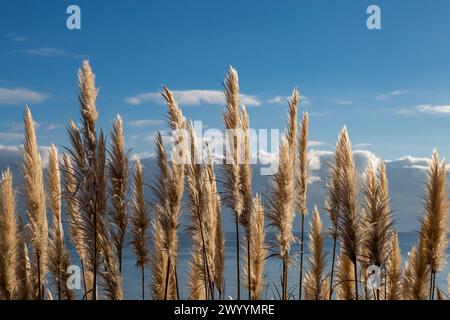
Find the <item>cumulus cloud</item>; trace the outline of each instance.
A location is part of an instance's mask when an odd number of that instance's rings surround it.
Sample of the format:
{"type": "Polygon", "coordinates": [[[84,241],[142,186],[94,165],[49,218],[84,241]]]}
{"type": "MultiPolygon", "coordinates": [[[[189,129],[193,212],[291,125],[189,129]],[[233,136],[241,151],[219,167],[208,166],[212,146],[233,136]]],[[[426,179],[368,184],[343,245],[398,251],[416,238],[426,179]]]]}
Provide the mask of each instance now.
{"type": "MultiPolygon", "coordinates": [[[[193,105],[212,104],[225,105],[225,98],[223,92],[218,90],[174,90],[173,93],[175,98],[180,105],[193,105]]],[[[128,97],[124,100],[131,105],[139,105],[145,103],[145,102],[164,103],[163,99],[160,92],[150,92],[146,93],[143,93],[133,96],[128,97]]],[[[261,105],[261,101],[255,96],[241,93],[239,97],[241,105],[250,106],[257,106],[261,105]]]]}
{"type": "Polygon", "coordinates": [[[164,123],[164,121],[159,119],[142,119],[140,120],[136,120],[128,121],[127,124],[132,127],[139,127],[152,126],[159,125],[164,123]]]}
{"type": "Polygon", "coordinates": [[[12,88],[0,87],[0,105],[24,105],[28,103],[41,103],[49,98],[49,94],[28,89],[24,88],[12,88]]]}
{"type": "Polygon", "coordinates": [[[14,33],[8,33],[5,35],[10,41],[17,42],[28,42],[29,40],[28,38],[18,34],[14,33]]]}
{"type": "Polygon", "coordinates": [[[449,115],[450,113],[450,105],[440,105],[422,104],[424,105],[419,105],[414,107],[408,108],[402,108],[397,110],[396,113],[402,115],[428,114],[431,115],[449,115]]]}
{"type": "Polygon", "coordinates": [[[383,100],[388,100],[392,98],[393,97],[405,95],[409,93],[411,91],[407,90],[396,90],[391,92],[390,92],[376,96],[376,100],[382,101],[383,100]]]}
{"type": "Polygon", "coordinates": [[[352,105],[353,103],[353,101],[351,100],[335,99],[333,101],[334,104],[339,105],[352,105]]]}
{"type": "Polygon", "coordinates": [[[0,132],[0,140],[17,140],[23,138],[23,135],[19,133],[15,132],[0,132]]]}
{"type": "Polygon", "coordinates": [[[19,51],[21,52],[30,55],[34,56],[50,58],[48,57],[62,57],[78,59],[85,58],[87,57],[87,55],[78,53],[70,52],[63,49],[51,47],[38,47],[40,48],[35,48],[23,49],[19,51]]]}
{"type": "Polygon", "coordinates": [[[436,114],[450,114],[450,105],[420,105],[416,107],[416,110],[421,113],[436,114]]]}
{"type": "MultiPolygon", "coordinates": [[[[265,100],[266,103],[271,104],[283,104],[287,103],[291,96],[275,96],[275,97],[265,100]]],[[[309,104],[310,101],[309,101],[308,97],[301,95],[300,96],[300,103],[307,104],[309,104]]]]}
{"type": "Polygon", "coordinates": [[[316,147],[325,145],[325,143],[320,141],[311,140],[309,141],[308,142],[308,147],[313,148],[311,147],[316,147]]]}

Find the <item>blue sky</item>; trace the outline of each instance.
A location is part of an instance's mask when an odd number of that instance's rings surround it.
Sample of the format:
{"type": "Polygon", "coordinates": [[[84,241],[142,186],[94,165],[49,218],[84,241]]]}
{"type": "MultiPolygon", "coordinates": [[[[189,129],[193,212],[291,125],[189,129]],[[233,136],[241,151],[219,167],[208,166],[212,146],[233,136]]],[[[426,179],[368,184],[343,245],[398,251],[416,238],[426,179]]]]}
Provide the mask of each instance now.
{"type": "Polygon", "coordinates": [[[98,102],[101,126],[108,130],[115,115],[120,112],[124,119],[128,146],[138,153],[152,152],[151,134],[156,130],[165,128],[161,121],[165,108],[154,95],[164,83],[173,90],[208,90],[205,94],[213,103],[189,99],[189,92],[185,92],[186,103],[179,102],[186,115],[195,120],[202,120],[210,127],[222,128],[220,112],[223,106],[209,90],[222,90],[222,81],[230,64],[239,71],[241,91],[250,97],[248,107],[252,126],[258,128],[280,128],[284,125],[286,104],[284,100],[296,85],[305,98],[301,107],[311,113],[311,140],[323,142],[322,149],[332,151],[339,129],[346,124],[355,147],[370,150],[383,159],[396,159],[406,155],[429,157],[433,148],[437,146],[443,156],[450,157],[450,43],[448,39],[450,28],[450,1],[421,1],[230,1],[97,1],[1,1],[0,10],[0,145],[13,146],[21,143],[21,120],[25,103],[29,104],[38,125],[39,140],[42,145],[67,145],[64,128],[68,117],[78,119],[76,72],[83,59],[88,58],[93,66],[100,92],[98,102]],[[379,4],[382,14],[382,29],[373,31],[366,29],[366,9],[369,4],[379,4]],[[82,29],[70,31],[66,27],[66,7],[75,3],[81,7],[82,29]]]}

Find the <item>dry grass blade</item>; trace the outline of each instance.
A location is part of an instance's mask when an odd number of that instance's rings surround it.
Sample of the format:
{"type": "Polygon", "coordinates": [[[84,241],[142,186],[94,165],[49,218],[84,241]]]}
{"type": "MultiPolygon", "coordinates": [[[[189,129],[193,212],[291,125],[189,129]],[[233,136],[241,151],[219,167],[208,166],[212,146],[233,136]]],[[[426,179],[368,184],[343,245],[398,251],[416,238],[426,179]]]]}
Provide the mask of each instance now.
{"type": "Polygon", "coordinates": [[[16,274],[18,266],[18,255],[17,257],[18,248],[21,244],[18,240],[17,236],[16,207],[16,193],[13,186],[13,177],[11,171],[8,169],[2,173],[0,185],[0,253],[0,298],[2,297],[9,300],[14,298],[19,288],[19,282],[16,274]]]}

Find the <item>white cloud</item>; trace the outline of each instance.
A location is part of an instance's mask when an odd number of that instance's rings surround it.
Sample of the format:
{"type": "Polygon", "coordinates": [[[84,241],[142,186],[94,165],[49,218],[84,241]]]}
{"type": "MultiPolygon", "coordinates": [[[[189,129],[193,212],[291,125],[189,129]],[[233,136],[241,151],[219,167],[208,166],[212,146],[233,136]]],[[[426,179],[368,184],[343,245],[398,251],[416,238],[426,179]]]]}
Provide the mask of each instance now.
{"type": "Polygon", "coordinates": [[[58,48],[46,47],[42,47],[38,48],[33,48],[20,50],[20,52],[30,55],[42,57],[55,57],[57,56],[69,58],[84,58],[88,55],[78,53],[70,52],[63,49],[58,48]]]}
{"type": "Polygon", "coordinates": [[[356,148],[366,148],[372,146],[372,144],[368,143],[356,143],[358,144],[354,144],[353,147],[356,148]]]}
{"type": "MultiPolygon", "coordinates": [[[[225,105],[225,98],[222,91],[214,90],[176,90],[172,91],[177,102],[181,105],[193,105],[212,104],[225,105]]],[[[150,92],[148,93],[142,93],[134,96],[130,96],[124,100],[131,105],[139,105],[146,102],[165,103],[160,92],[150,92]]],[[[242,105],[249,106],[257,106],[261,105],[261,101],[256,96],[244,94],[240,94],[239,98],[242,105]]]]}
{"type": "Polygon", "coordinates": [[[0,132],[0,140],[17,140],[23,138],[23,135],[19,133],[15,132],[0,132]]]}
{"type": "Polygon", "coordinates": [[[408,155],[403,157],[402,157],[395,160],[386,160],[386,163],[389,163],[391,167],[400,168],[407,168],[414,169],[427,170],[430,163],[431,163],[431,159],[429,158],[425,158],[415,157],[408,155]]]}
{"type": "Polygon", "coordinates": [[[397,90],[385,94],[381,94],[375,97],[376,99],[381,101],[383,100],[387,100],[393,97],[404,95],[409,93],[411,91],[407,90],[397,90]]]}
{"type": "Polygon", "coordinates": [[[414,115],[420,113],[424,114],[437,115],[446,115],[450,114],[450,105],[439,105],[423,104],[412,108],[403,108],[396,111],[397,114],[404,115],[414,115]]]}
{"type": "Polygon", "coordinates": [[[354,103],[352,102],[354,101],[350,100],[334,99],[333,102],[337,105],[351,105],[354,103]]]}
{"type": "Polygon", "coordinates": [[[312,141],[308,141],[308,147],[315,147],[324,145],[326,144],[320,141],[310,140],[312,141]]]}
{"type": "Polygon", "coordinates": [[[35,91],[29,89],[23,88],[10,88],[0,87],[0,105],[23,105],[29,103],[39,103],[44,101],[49,98],[49,94],[35,91]]]}
{"type": "Polygon", "coordinates": [[[450,105],[420,105],[416,107],[416,110],[421,113],[436,114],[450,114],[450,105]]]}
{"type": "Polygon", "coordinates": [[[143,153],[138,153],[132,154],[130,158],[131,158],[132,161],[147,159],[150,159],[156,157],[156,153],[152,152],[141,152],[143,153]]]}
{"type": "MultiPolygon", "coordinates": [[[[292,97],[290,96],[276,96],[272,98],[265,100],[266,103],[273,104],[286,104],[289,100],[292,97]]],[[[308,97],[300,95],[300,103],[307,104],[311,103],[310,102],[308,98],[308,97]]]]}
{"type": "Polygon", "coordinates": [[[132,127],[139,127],[152,126],[159,125],[164,123],[164,121],[159,119],[142,119],[140,120],[132,120],[127,122],[128,125],[132,127]]]}
{"type": "Polygon", "coordinates": [[[59,128],[63,126],[60,124],[46,124],[45,126],[45,130],[47,131],[51,131],[59,128]]]}
{"type": "Polygon", "coordinates": [[[5,35],[9,40],[16,42],[25,42],[29,41],[29,39],[25,37],[15,33],[9,33],[5,35]]]}
{"type": "Polygon", "coordinates": [[[309,170],[319,171],[321,168],[323,160],[326,162],[331,160],[333,155],[333,152],[329,151],[317,150],[312,150],[307,154],[308,158],[308,164],[309,170]]]}
{"type": "Polygon", "coordinates": [[[266,100],[267,103],[274,104],[280,104],[285,103],[288,99],[289,97],[276,96],[270,99],[266,100]]]}
{"type": "MultiPolygon", "coordinates": [[[[38,122],[34,120],[34,124],[36,129],[41,130],[50,131],[63,127],[63,125],[61,124],[47,123],[38,122]]],[[[24,123],[22,122],[12,122],[7,125],[10,129],[13,132],[18,133],[16,132],[21,132],[21,134],[24,130],[24,123]]]]}

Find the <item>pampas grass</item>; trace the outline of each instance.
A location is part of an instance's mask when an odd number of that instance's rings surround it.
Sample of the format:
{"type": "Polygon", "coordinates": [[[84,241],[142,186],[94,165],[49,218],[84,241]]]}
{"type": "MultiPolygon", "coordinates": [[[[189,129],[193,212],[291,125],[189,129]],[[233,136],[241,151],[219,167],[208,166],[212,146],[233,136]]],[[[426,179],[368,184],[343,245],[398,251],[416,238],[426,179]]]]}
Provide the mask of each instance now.
{"type": "Polygon", "coordinates": [[[16,192],[13,186],[13,177],[11,171],[8,169],[2,173],[0,184],[0,262],[0,298],[3,297],[9,300],[14,298],[19,288],[19,283],[17,275],[18,261],[18,248],[21,244],[18,240],[17,236],[16,207],[16,192]]]}
{"type": "MultiPolygon", "coordinates": [[[[330,220],[329,232],[333,245],[330,271],[327,266],[321,217],[316,206],[309,220],[308,267],[303,279],[304,227],[307,211],[308,160],[307,153],[309,117],[304,113],[297,131],[298,90],[294,89],[289,103],[286,133],[281,137],[278,161],[278,171],[274,174],[270,192],[263,195],[267,208],[263,207],[261,196],[253,196],[250,144],[250,120],[246,109],[239,106],[239,86],[237,72],[231,67],[225,79],[225,108],[223,118],[227,134],[227,157],[223,165],[223,198],[219,196],[213,156],[204,140],[196,141],[193,124],[188,125],[171,91],[164,86],[161,93],[167,104],[167,118],[175,143],[167,150],[162,134],[158,133],[155,140],[157,169],[153,177],[151,206],[146,207],[143,167],[139,159],[135,162],[130,201],[131,245],[141,277],[142,299],[145,299],[145,267],[152,266],[151,295],[154,299],[180,299],[180,286],[187,285],[190,299],[222,299],[225,295],[225,250],[221,216],[222,200],[235,217],[237,298],[240,299],[241,271],[249,299],[261,299],[270,284],[265,282],[264,268],[267,259],[276,256],[282,260],[281,294],[275,284],[279,299],[293,299],[297,284],[288,287],[288,268],[294,264],[290,246],[296,241],[293,232],[295,212],[301,213],[299,299],[327,300],[334,297],[340,300],[360,300],[359,287],[365,292],[365,298],[393,300],[406,299],[448,299],[436,283],[436,274],[443,269],[446,260],[448,208],[445,161],[439,161],[437,151],[433,153],[425,186],[424,207],[418,244],[411,249],[406,266],[403,270],[398,234],[392,223],[389,187],[385,164],[381,162],[377,169],[372,162],[367,168],[361,194],[350,141],[345,126],[339,136],[333,161],[330,166],[325,208],[330,220]],[[178,282],[179,229],[181,224],[183,200],[187,200],[190,222],[188,230],[193,238],[188,284],[178,282]],[[367,269],[371,265],[381,266],[384,287],[369,293],[367,269]],[[267,257],[265,218],[275,234],[272,245],[275,252],[267,257]],[[148,227],[152,229],[152,250],[148,246],[148,227]],[[208,157],[199,161],[198,156],[206,146],[208,157]],[[243,253],[243,266],[239,265],[241,245],[243,253]],[[150,220],[150,208],[155,215],[150,220]],[[245,233],[240,239],[240,227],[245,233]]],[[[29,108],[25,110],[25,133],[22,168],[24,209],[28,219],[26,227],[16,209],[16,196],[11,170],[4,171],[0,183],[0,299],[71,299],[76,296],[67,285],[69,258],[65,240],[70,239],[80,259],[83,285],[82,299],[123,299],[122,278],[122,260],[128,223],[127,188],[129,165],[124,143],[123,124],[120,116],[115,120],[108,140],[96,126],[97,117],[95,76],[86,60],[78,72],[81,125],[69,120],[67,129],[71,146],[63,156],[61,170],[56,146],[50,147],[45,188],[34,123],[29,108]],[[47,286],[47,268],[56,287],[47,286]],[[47,205],[52,216],[50,232],[47,223],[47,205]],[[67,222],[69,238],[64,236],[63,217],[67,222]]]]}
{"type": "MultiPolygon", "coordinates": [[[[241,122],[243,138],[244,139],[243,148],[244,157],[243,162],[240,167],[240,187],[243,204],[243,210],[241,216],[241,223],[245,230],[245,236],[247,244],[246,253],[247,267],[246,265],[247,271],[252,272],[251,265],[250,235],[252,223],[252,207],[253,203],[252,198],[252,171],[250,163],[250,140],[249,131],[250,127],[249,118],[245,107],[242,107],[241,112],[241,122]]],[[[252,300],[251,280],[252,276],[251,274],[247,279],[248,299],[252,300]]]]}
{"type": "Polygon", "coordinates": [[[329,286],[330,284],[329,293],[329,299],[331,300],[333,294],[334,278],[335,266],[338,242],[338,230],[340,219],[339,219],[341,212],[341,205],[340,201],[341,193],[340,179],[342,168],[342,148],[340,148],[340,137],[339,139],[336,148],[333,161],[329,167],[328,181],[326,186],[328,195],[325,201],[325,208],[330,222],[330,226],[328,232],[333,241],[333,246],[331,268],[329,286]]]}
{"type": "Polygon", "coordinates": [[[145,300],[145,267],[150,263],[150,253],[147,244],[149,238],[148,234],[148,230],[150,223],[149,212],[144,196],[144,178],[143,169],[140,161],[138,158],[135,165],[135,171],[133,177],[134,182],[133,187],[132,215],[131,219],[132,229],[132,238],[131,243],[136,259],[136,267],[141,269],[142,300],[145,300]]]}
{"type": "MultiPolygon", "coordinates": [[[[366,268],[372,265],[376,265],[385,272],[385,262],[389,254],[389,248],[391,233],[391,214],[388,205],[388,199],[387,183],[384,171],[384,165],[380,165],[380,174],[378,178],[372,163],[369,163],[366,173],[366,183],[363,189],[363,208],[361,220],[362,220],[362,230],[361,257],[363,261],[363,273],[365,273],[366,268]]],[[[375,298],[380,300],[380,292],[377,288],[375,298]]]]}
{"type": "Polygon", "coordinates": [[[47,177],[48,193],[48,201],[52,216],[52,226],[50,230],[49,255],[49,270],[55,280],[57,289],[58,299],[70,300],[74,297],[72,291],[68,288],[66,283],[68,278],[67,269],[70,264],[69,255],[65,244],[61,212],[61,196],[62,196],[58,154],[56,147],[52,145],[49,152],[48,179],[47,177]]]}
{"type": "Polygon", "coordinates": [[[17,299],[28,300],[34,298],[33,285],[32,272],[31,265],[26,242],[27,238],[25,226],[21,217],[20,216],[18,220],[17,235],[17,266],[16,271],[18,286],[17,299]]]}
{"type": "Polygon", "coordinates": [[[269,200],[269,210],[268,214],[269,224],[276,232],[277,254],[282,260],[283,266],[281,286],[282,284],[282,299],[287,301],[288,297],[287,272],[290,260],[289,254],[291,246],[295,239],[292,230],[294,218],[294,202],[293,193],[294,189],[293,172],[293,162],[289,152],[290,150],[289,142],[286,136],[282,136],[279,152],[279,159],[278,170],[273,177],[274,181],[272,196],[269,200]]]}
{"type": "Polygon", "coordinates": [[[196,161],[196,157],[199,151],[194,130],[192,123],[189,123],[188,129],[189,133],[191,158],[186,170],[187,187],[189,195],[189,202],[191,214],[191,226],[189,229],[192,235],[193,240],[192,247],[192,255],[190,279],[189,288],[190,286],[190,299],[207,299],[213,296],[212,281],[211,259],[214,255],[211,256],[211,244],[210,233],[207,229],[208,209],[208,197],[206,194],[206,182],[204,166],[196,161]]]}
{"type": "Polygon", "coordinates": [[[77,197],[77,193],[78,189],[77,182],[71,159],[71,157],[67,154],[63,154],[63,197],[65,200],[65,208],[71,241],[80,259],[81,268],[84,293],[86,296],[88,287],[91,289],[92,283],[87,284],[85,265],[86,257],[86,250],[87,246],[84,242],[87,236],[83,232],[83,228],[80,228],[83,222],[77,197]]]}
{"type": "Polygon", "coordinates": [[[240,248],[239,225],[244,205],[242,197],[241,188],[240,168],[239,161],[243,154],[239,134],[242,127],[241,118],[239,111],[239,89],[238,74],[231,66],[225,78],[225,95],[226,103],[225,110],[223,114],[223,119],[226,131],[226,157],[224,165],[224,203],[233,211],[235,220],[236,246],[236,266],[237,288],[237,299],[240,300],[240,248]]]}
{"type": "Polygon", "coordinates": [[[341,250],[337,258],[337,267],[336,274],[337,282],[334,287],[336,291],[336,300],[355,300],[355,283],[356,285],[355,276],[355,269],[353,261],[341,250]]]}
{"type": "Polygon", "coordinates": [[[86,290],[85,297],[93,300],[97,300],[97,274],[99,262],[98,229],[100,220],[98,190],[102,190],[102,185],[98,185],[97,169],[98,165],[97,152],[97,136],[95,125],[98,115],[96,107],[97,90],[95,84],[95,77],[88,61],[84,61],[82,67],[78,72],[79,86],[79,99],[82,122],[81,131],[73,121],[69,123],[68,131],[72,147],[69,151],[71,157],[74,164],[74,174],[77,186],[77,196],[79,206],[81,221],[80,228],[82,229],[84,250],[86,254],[84,263],[85,271],[85,280],[92,278],[92,282],[86,290]]]}
{"type": "Polygon", "coordinates": [[[309,269],[305,278],[305,298],[308,300],[324,300],[328,299],[328,287],[323,285],[327,279],[325,274],[326,260],[325,261],[326,255],[324,249],[324,237],[322,233],[322,223],[318,209],[315,206],[310,224],[309,245],[310,256],[308,257],[309,263],[309,269]]]}
{"type": "Polygon", "coordinates": [[[250,297],[255,300],[261,299],[264,287],[264,269],[267,252],[265,241],[265,234],[264,225],[265,221],[264,217],[264,209],[261,198],[257,195],[253,200],[252,204],[250,232],[248,234],[249,239],[247,239],[248,247],[244,247],[244,252],[247,253],[247,250],[251,250],[252,254],[250,255],[246,254],[247,259],[251,259],[249,263],[247,260],[247,266],[244,270],[244,276],[250,285],[250,297]]]}
{"type": "Polygon", "coordinates": [[[128,168],[128,158],[125,151],[122,119],[119,114],[113,124],[111,135],[111,144],[109,152],[108,167],[108,175],[110,183],[108,191],[112,207],[109,213],[110,215],[111,226],[110,231],[117,256],[120,273],[122,270],[122,254],[128,222],[128,217],[126,197],[127,190],[128,168]]]}
{"type": "Polygon", "coordinates": [[[177,233],[179,226],[179,221],[181,213],[181,201],[184,189],[184,175],[185,170],[184,166],[185,154],[185,138],[182,130],[186,128],[186,121],[181,112],[172,93],[167,87],[163,87],[162,95],[166,101],[168,109],[169,127],[173,130],[177,140],[175,144],[178,147],[171,150],[172,159],[177,159],[170,165],[166,155],[161,133],[157,134],[155,141],[157,152],[159,175],[153,183],[152,189],[156,197],[156,201],[154,205],[156,214],[154,228],[163,228],[162,235],[159,230],[154,229],[155,253],[160,259],[156,261],[153,270],[160,274],[153,277],[153,291],[160,299],[159,290],[164,287],[163,299],[179,297],[178,283],[176,270],[178,247],[178,237],[177,233]],[[160,262],[165,261],[166,265],[166,269],[164,277],[164,284],[160,282],[161,269],[160,262]]]}
{"type": "Polygon", "coordinates": [[[47,272],[48,250],[48,228],[45,201],[44,183],[43,178],[41,164],[41,158],[39,153],[35,131],[35,125],[28,106],[25,111],[25,115],[24,119],[25,125],[25,136],[23,158],[23,166],[24,190],[26,211],[28,216],[29,239],[33,250],[33,266],[35,270],[36,279],[36,297],[40,300],[44,298],[45,278],[47,272]]]}
{"type": "Polygon", "coordinates": [[[430,270],[430,299],[434,299],[436,273],[442,270],[446,261],[445,252],[447,245],[448,213],[449,204],[448,203],[446,165],[444,160],[439,162],[437,150],[434,150],[425,186],[425,214],[421,221],[420,242],[423,242],[423,252],[419,252],[424,255],[424,259],[430,270]]]}
{"type": "Polygon", "coordinates": [[[358,279],[357,264],[360,242],[360,238],[358,210],[358,194],[356,170],[351,147],[351,143],[348,136],[345,126],[340,135],[338,143],[338,147],[342,156],[342,167],[339,173],[339,182],[341,194],[340,201],[341,214],[339,218],[338,230],[339,234],[341,253],[347,257],[353,264],[355,288],[355,299],[358,300],[358,279]]]}
{"type": "Polygon", "coordinates": [[[390,251],[388,260],[387,261],[387,283],[385,284],[387,291],[385,295],[385,299],[390,300],[401,300],[401,290],[402,260],[399,243],[397,230],[395,230],[392,235],[389,247],[390,251]]]}
{"type": "Polygon", "coordinates": [[[300,243],[300,267],[299,296],[299,300],[303,299],[302,298],[302,290],[303,268],[304,246],[304,226],[305,216],[307,213],[307,196],[308,174],[307,146],[308,142],[308,132],[309,120],[308,113],[304,112],[301,123],[300,131],[298,139],[298,161],[299,165],[298,176],[296,183],[296,186],[299,191],[299,196],[298,200],[297,207],[301,215],[301,221],[300,232],[301,236],[300,243]]]}
{"type": "Polygon", "coordinates": [[[426,300],[429,296],[429,291],[428,287],[429,281],[428,275],[429,273],[429,269],[425,262],[423,255],[424,249],[422,246],[423,244],[419,242],[419,248],[414,247],[410,250],[409,255],[402,279],[402,291],[403,299],[408,300],[426,300]]]}

